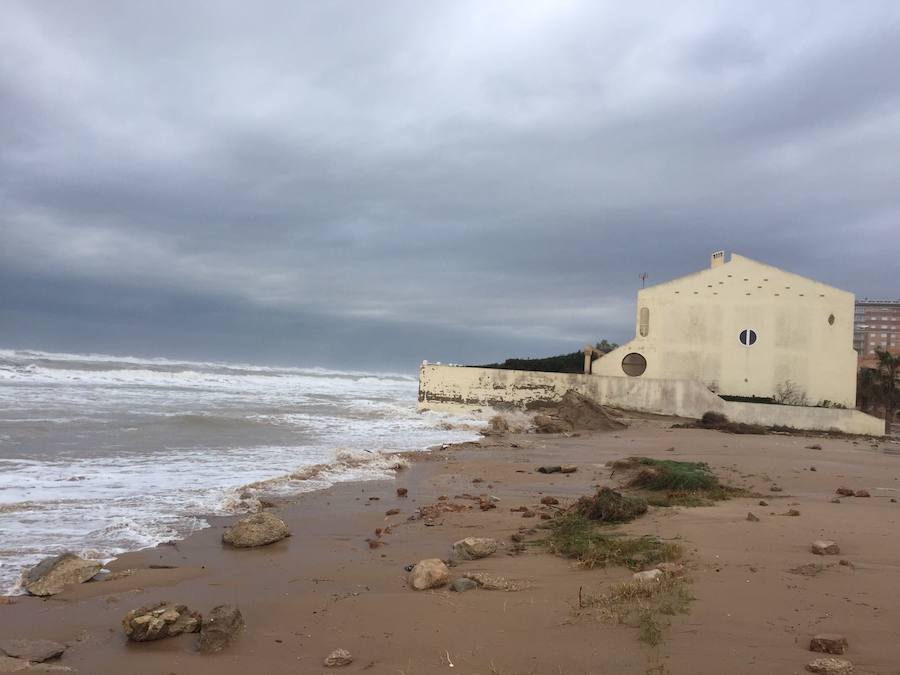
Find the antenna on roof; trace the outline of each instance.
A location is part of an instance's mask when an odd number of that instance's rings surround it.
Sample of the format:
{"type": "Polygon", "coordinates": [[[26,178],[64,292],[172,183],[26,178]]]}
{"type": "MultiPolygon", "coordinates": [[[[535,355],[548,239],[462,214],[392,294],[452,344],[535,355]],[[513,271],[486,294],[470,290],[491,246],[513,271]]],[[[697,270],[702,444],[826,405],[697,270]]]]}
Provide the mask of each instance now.
{"type": "Polygon", "coordinates": [[[639,275],[642,282],[642,288],[646,287],[645,286],[645,282],[648,276],[646,272],[643,272],[639,275]]]}

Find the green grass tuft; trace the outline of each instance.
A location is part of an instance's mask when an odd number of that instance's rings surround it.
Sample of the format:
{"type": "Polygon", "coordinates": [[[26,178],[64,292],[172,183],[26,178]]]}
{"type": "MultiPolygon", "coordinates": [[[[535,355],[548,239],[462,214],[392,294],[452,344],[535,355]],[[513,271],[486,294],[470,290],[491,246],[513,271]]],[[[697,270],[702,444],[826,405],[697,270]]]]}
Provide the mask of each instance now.
{"type": "Polygon", "coordinates": [[[654,506],[707,506],[714,502],[745,494],[743,490],[722,484],[706,463],[669,460],[661,460],[645,457],[632,457],[613,462],[613,467],[634,472],[626,486],[644,492],[648,504],[654,506]]]}
{"type": "Polygon", "coordinates": [[[563,557],[577,560],[581,566],[590,568],[614,565],[623,566],[633,570],[641,570],[661,562],[676,560],[681,557],[682,551],[680,545],[670,542],[665,542],[654,536],[628,537],[620,533],[604,531],[593,521],[574,510],[559,515],[549,523],[549,535],[545,541],[550,552],[563,557]]]}
{"type": "Polygon", "coordinates": [[[647,501],[641,497],[624,495],[609,488],[601,488],[596,494],[590,497],[580,497],[573,506],[573,510],[588,519],[608,523],[621,523],[628,522],[647,512],[648,506],[647,501]]]}

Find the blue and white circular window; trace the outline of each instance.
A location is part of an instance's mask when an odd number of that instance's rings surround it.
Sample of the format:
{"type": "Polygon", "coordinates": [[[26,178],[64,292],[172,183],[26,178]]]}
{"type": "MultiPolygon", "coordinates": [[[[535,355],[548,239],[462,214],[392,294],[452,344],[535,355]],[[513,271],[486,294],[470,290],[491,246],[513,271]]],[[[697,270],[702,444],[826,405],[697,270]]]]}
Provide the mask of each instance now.
{"type": "Polygon", "coordinates": [[[745,329],[740,332],[739,336],[739,340],[741,344],[748,347],[754,345],[757,340],[757,334],[755,330],[751,329],[745,329]]]}

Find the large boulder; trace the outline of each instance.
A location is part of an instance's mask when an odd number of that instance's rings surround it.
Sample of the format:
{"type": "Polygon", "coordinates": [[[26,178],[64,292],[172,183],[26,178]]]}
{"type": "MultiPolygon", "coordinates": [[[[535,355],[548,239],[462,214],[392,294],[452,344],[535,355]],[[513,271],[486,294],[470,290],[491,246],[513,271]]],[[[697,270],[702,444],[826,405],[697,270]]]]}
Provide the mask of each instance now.
{"type": "Polygon", "coordinates": [[[223,541],[232,546],[241,548],[262,546],[274,543],[287,537],[290,533],[288,528],[284,521],[269,512],[260,512],[242,519],[227,529],[223,536],[223,541]]]}
{"type": "Polygon", "coordinates": [[[213,608],[208,615],[203,618],[200,629],[199,650],[205,653],[214,653],[222,651],[234,641],[246,625],[240,611],[235,605],[220,605],[213,608]]]}
{"type": "Polygon", "coordinates": [[[497,551],[498,545],[496,540],[492,538],[474,537],[468,537],[453,543],[453,557],[458,560],[473,560],[488,557],[497,551]]]}
{"type": "Polygon", "coordinates": [[[446,564],[439,559],[425,559],[418,562],[409,573],[408,582],[411,587],[416,590],[424,590],[439,587],[444,585],[448,582],[450,574],[449,570],[446,564]]]}
{"type": "Polygon", "coordinates": [[[40,639],[6,639],[0,641],[0,653],[7,656],[32,662],[41,662],[59,657],[67,649],[66,645],[48,640],[40,639]]]}
{"type": "Polygon", "coordinates": [[[94,577],[102,567],[100,561],[86,560],[71,552],[67,552],[57,556],[45,558],[23,575],[23,584],[27,592],[36,596],[51,596],[62,592],[66,587],[82,583],[94,577]]]}
{"type": "Polygon", "coordinates": [[[131,611],[123,618],[122,623],[125,634],[130,640],[138,642],[159,640],[164,638],[173,637],[182,633],[199,632],[202,618],[198,612],[191,611],[184,605],[176,605],[164,602],[155,605],[142,607],[131,611]]]}

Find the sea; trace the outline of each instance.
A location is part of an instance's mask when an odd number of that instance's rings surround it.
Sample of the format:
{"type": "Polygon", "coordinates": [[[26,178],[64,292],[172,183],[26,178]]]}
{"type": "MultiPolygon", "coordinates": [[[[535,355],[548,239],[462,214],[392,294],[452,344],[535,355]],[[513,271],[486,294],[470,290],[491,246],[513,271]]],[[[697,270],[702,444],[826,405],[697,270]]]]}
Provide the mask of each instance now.
{"type": "Polygon", "coordinates": [[[289,495],[324,488],[339,482],[382,478],[392,475],[399,461],[393,453],[424,450],[434,445],[476,438],[485,421],[416,410],[417,378],[411,374],[347,372],[317,368],[300,368],[0,349],[0,594],[18,594],[22,572],[46,556],[68,551],[107,562],[120,554],[181,538],[208,525],[206,517],[251,511],[262,495],[289,495]]]}

